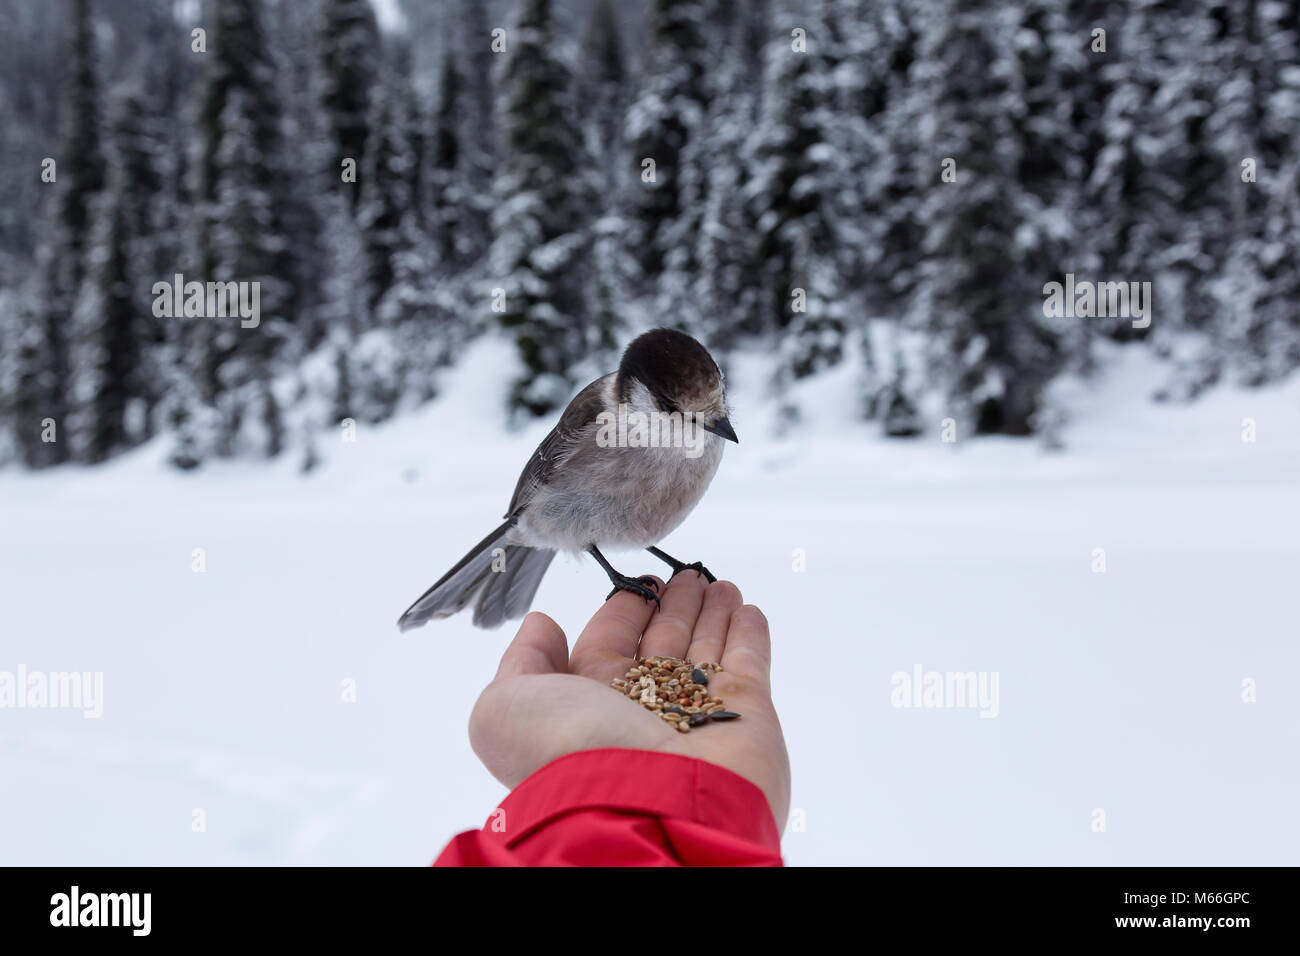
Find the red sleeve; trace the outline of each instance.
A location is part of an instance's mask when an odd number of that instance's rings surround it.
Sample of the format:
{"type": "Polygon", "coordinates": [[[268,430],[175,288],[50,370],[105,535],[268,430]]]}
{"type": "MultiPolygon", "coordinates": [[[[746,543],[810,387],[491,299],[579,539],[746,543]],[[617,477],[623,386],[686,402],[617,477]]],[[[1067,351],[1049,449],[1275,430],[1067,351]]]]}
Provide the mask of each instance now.
{"type": "Polygon", "coordinates": [[[684,756],[655,752],[612,748],[571,753],[538,769],[507,796],[481,830],[467,831],[455,836],[435,862],[434,866],[556,866],[560,865],[745,866],[782,865],[779,832],[765,797],[757,786],[724,767],[684,756]]]}

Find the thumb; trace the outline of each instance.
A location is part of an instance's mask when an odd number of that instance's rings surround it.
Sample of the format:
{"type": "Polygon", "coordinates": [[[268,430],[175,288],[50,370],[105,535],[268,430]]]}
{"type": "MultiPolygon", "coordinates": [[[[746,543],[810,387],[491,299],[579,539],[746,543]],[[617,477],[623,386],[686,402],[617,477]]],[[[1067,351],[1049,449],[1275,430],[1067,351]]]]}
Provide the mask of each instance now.
{"type": "Polygon", "coordinates": [[[528,674],[566,673],[568,669],[568,646],[564,632],[551,618],[540,612],[532,612],[526,616],[514,638],[504,653],[495,678],[499,679],[528,674]]]}

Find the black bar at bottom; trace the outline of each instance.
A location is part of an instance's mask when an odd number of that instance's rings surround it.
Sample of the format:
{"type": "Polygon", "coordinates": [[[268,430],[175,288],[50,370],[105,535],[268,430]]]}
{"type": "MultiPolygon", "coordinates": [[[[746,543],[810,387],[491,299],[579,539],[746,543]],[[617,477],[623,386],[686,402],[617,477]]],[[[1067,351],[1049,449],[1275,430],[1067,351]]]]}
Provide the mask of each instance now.
{"type": "Polygon", "coordinates": [[[57,942],[60,936],[91,945],[114,938],[214,943],[277,940],[338,946],[346,940],[382,939],[399,932],[421,940],[433,925],[467,930],[484,945],[510,926],[545,935],[559,930],[569,946],[620,946],[638,938],[641,912],[676,923],[697,921],[706,939],[722,927],[825,932],[840,924],[878,940],[897,931],[926,944],[945,937],[1014,941],[1128,937],[1145,944],[1210,939],[1222,944],[1287,934],[1293,908],[1287,904],[1295,870],[1275,868],[989,868],[830,870],[756,874],[701,872],[606,877],[592,885],[585,875],[485,877],[454,870],[366,868],[0,868],[0,937],[7,942],[57,942]],[[614,936],[587,936],[608,921],[621,930],[614,936]]]}

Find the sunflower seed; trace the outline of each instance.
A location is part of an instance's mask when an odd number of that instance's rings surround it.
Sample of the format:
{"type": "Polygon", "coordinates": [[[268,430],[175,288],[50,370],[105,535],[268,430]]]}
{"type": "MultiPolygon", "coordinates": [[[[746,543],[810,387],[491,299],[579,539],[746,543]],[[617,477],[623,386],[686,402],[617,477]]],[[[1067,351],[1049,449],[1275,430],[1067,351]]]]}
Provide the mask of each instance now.
{"type": "Polygon", "coordinates": [[[710,673],[723,670],[719,664],[708,662],[694,663],[689,660],[670,657],[636,658],[625,675],[612,680],[610,686],[677,728],[682,733],[707,722],[711,718],[717,720],[734,719],[740,715],[725,710],[724,701],[719,697],[708,695],[707,686],[710,673]]]}

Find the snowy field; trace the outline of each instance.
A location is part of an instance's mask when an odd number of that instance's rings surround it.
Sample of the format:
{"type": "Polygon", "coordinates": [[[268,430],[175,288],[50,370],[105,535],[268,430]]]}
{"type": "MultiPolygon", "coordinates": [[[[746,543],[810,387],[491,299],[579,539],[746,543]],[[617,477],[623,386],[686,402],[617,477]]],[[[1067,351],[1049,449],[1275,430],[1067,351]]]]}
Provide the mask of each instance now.
{"type": "MultiPolygon", "coordinates": [[[[1300,591],[1300,382],[1264,391],[1217,390],[1190,408],[1148,402],[1164,372],[1134,349],[1078,395],[1064,453],[1015,439],[940,443],[936,418],[930,437],[892,443],[850,418],[851,371],[820,377],[804,396],[818,424],[795,438],[775,439],[760,363],[740,363],[730,379],[740,446],[729,448],[710,495],[663,547],[735,581],[773,623],[776,699],[789,739],[798,825],[783,841],[790,864],[1300,864],[1300,723],[1297,595],[1300,591]],[[891,676],[916,669],[997,674],[996,717],[968,708],[896,708],[891,676]],[[1244,418],[1255,420],[1257,441],[1242,442],[1244,418]]],[[[355,444],[323,441],[324,469],[301,477],[297,456],[271,467],[232,464],[182,476],[165,468],[156,444],[98,468],[0,476],[0,670],[103,672],[103,716],[91,720],[74,710],[0,709],[0,864],[427,864],[456,830],[480,825],[505,791],[479,765],[466,742],[466,717],[511,633],[474,631],[465,615],[400,637],[393,623],[405,606],[499,520],[523,463],[547,427],[506,435],[498,409],[504,346],[485,341],[451,375],[444,398],[415,415],[359,434],[355,444]],[[203,548],[207,570],[192,571],[194,549],[203,548]],[[355,681],[356,702],[343,702],[344,681],[355,681]]],[[[608,589],[603,573],[586,559],[556,561],[536,601],[574,637],[608,589]]],[[[623,571],[663,571],[647,554],[614,561],[623,571]]]]}

